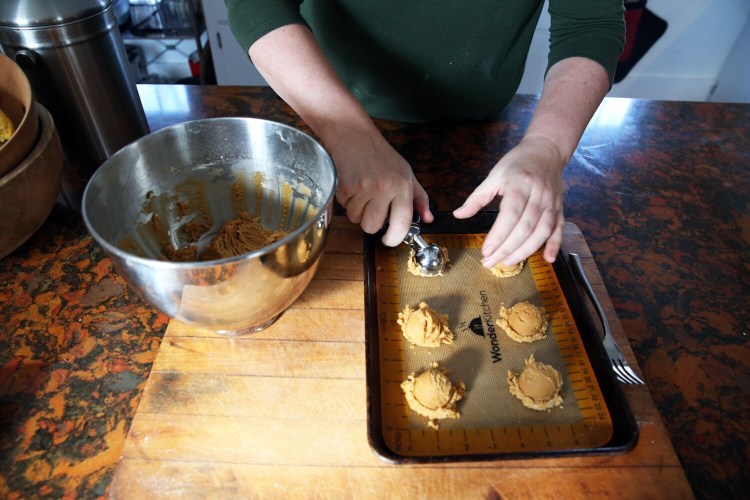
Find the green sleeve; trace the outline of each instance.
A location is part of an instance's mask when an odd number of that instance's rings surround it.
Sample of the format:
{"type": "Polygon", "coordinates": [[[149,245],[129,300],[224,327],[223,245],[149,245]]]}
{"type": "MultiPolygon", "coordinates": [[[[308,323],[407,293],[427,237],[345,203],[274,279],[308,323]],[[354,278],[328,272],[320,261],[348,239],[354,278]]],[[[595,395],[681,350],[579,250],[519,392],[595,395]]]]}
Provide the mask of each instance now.
{"type": "Polygon", "coordinates": [[[623,0],[550,0],[549,11],[551,19],[550,38],[550,47],[547,70],[559,61],[571,57],[583,57],[591,59],[602,65],[609,74],[610,86],[612,85],[618,58],[624,47],[625,29],[623,0]]]}
{"type": "Polygon", "coordinates": [[[251,45],[264,35],[275,29],[288,24],[307,24],[300,13],[300,5],[303,0],[224,0],[228,10],[229,27],[246,54],[251,45]]]}

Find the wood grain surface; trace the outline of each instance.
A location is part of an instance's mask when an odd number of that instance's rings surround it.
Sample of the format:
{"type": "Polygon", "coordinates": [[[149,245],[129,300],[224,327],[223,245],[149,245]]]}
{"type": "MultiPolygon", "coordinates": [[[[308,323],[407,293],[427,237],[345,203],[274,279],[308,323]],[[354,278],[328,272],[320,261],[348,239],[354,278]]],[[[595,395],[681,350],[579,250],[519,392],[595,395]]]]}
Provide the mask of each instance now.
{"type": "MultiPolygon", "coordinates": [[[[626,454],[421,465],[390,465],[377,458],[368,445],[366,423],[364,292],[361,230],[344,219],[336,217],[318,273],[302,297],[270,328],[250,336],[230,338],[170,321],[128,436],[110,491],[114,498],[186,497],[191,498],[243,497],[368,498],[546,497],[563,498],[689,498],[693,494],[646,386],[628,386],[624,389],[641,431],[637,447],[626,454]]],[[[635,371],[639,371],[586,243],[577,227],[566,223],[563,252],[578,252],[609,318],[615,337],[635,371]]]]}

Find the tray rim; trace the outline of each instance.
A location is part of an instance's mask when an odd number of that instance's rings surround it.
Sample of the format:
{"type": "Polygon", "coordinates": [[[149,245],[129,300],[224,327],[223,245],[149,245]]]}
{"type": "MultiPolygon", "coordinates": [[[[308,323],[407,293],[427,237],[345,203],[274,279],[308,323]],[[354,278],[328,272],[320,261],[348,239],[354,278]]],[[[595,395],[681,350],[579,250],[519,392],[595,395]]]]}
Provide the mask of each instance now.
{"type": "MultiPolygon", "coordinates": [[[[481,453],[461,455],[406,456],[398,454],[388,447],[383,436],[380,415],[380,375],[375,251],[380,242],[381,233],[365,234],[363,252],[365,296],[365,333],[367,432],[368,443],[373,451],[380,459],[392,464],[408,464],[487,461],[494,460],[623,454],[633,449],[639,440],[639,428],[620,383],[616,380],[594,322],[600,320],[592,318],[585,306],[583,290],[575,279],[567,259],[561,252],[552,266],[577,326],[585,349],[610,414],[613,429],[612,436],[606,445],[594,448],[577,448],[515,452],[481,453]]],[[[448,211],[435,213],[435,222],[422,228],[423,234],[485,234],[498,213],[484,211],[470,219],[457,221],[448,211]]]]}

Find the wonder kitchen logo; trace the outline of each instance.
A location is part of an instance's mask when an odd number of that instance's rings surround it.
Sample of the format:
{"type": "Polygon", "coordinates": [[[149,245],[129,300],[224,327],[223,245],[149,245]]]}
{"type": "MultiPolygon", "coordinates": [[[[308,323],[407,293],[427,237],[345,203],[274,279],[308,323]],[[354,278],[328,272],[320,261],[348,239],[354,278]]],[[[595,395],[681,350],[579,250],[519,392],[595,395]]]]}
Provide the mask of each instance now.
{"type": "Polygon", "coordinates": [[[494,363],[502,361],[502,357],[497,336],[497,332],[492,317],[492,312],[490,307],[488,293],[484,290],[480,290],[479,294],[481,305],[481,315],[472,319],[467,326],[465,322],[461,322],[460,329],[464,331],[469,330],[476,335],[482,337],[489,339],[490,345],[490,355],[494,363]]]}

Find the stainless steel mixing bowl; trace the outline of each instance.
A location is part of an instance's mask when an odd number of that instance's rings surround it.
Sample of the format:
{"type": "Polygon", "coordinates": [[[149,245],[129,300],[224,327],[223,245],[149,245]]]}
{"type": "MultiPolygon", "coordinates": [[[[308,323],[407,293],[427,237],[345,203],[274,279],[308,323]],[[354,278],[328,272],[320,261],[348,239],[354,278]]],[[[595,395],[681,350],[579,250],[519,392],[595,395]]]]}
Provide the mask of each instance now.
{"type": "Polygon", "coordinates": [[[325,150],[309,136],[291,127],[270,121],[250,118],[217,118],[187,122],[154,132],[126,146],[104,162],[91,178],[85,190],[82,204],[83,216],[88,230],[112,260],[115,268],[143,299],[172,318],[221,333],[238,334],[257,331],[268,326],[299,297],[311,280],[318,264],[329,229],[336,178],[333,162],[325,150]],[[203,240],[217,232],[224,223],[237,215],[240,210],[246,210],[260,219],[264,227],[289,233],[278,241],[252,252],[233,257],[202,262],[174,262],[164,260],[164,241],[178,247],[185,244],[182,228],[198,217],[214,222],[203,240]],[[149,223],[156,214],[160,224],[149,223]],[[236,196],[238,192],[246,192],[246,198],[236,196]]]}

